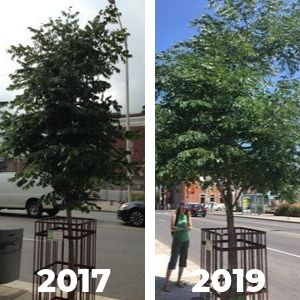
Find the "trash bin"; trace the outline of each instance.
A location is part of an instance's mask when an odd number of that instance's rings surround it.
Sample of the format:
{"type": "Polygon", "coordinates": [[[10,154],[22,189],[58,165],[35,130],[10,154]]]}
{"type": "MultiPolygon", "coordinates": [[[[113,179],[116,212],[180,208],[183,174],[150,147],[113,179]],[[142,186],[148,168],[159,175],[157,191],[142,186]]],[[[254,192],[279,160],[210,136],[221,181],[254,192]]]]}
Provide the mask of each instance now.
{"type": "Polygon", "coordinates": [[[23,237],[23,229],[15,229],[13,230],[0,230],[0,264],[1,268],[0,277],[0,284],[7,283],[18,279],[19,278],[21,258],[22,241],[23,237]]]}

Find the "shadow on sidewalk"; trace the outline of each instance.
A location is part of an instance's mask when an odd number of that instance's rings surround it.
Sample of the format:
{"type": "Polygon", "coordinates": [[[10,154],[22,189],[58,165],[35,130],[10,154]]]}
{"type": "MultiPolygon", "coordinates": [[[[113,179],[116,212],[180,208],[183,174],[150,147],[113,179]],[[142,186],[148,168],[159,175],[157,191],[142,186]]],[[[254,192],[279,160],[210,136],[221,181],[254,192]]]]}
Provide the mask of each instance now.
{"type": "Polygon", "coordinates": [[[157,276],[155,278],[155,300],[205,300],[210,298],[206,298],[200,297],[200,293],[194,293],[193,294],[192,289],[195,284],[196,283],[186,282],[187,283],[184,288],[180,288],[176,286],[175,281],[170,281],[169,288],[170,286],[170,292],[166,292],[162,290],[163,285],[166,278],[157,276]]]}

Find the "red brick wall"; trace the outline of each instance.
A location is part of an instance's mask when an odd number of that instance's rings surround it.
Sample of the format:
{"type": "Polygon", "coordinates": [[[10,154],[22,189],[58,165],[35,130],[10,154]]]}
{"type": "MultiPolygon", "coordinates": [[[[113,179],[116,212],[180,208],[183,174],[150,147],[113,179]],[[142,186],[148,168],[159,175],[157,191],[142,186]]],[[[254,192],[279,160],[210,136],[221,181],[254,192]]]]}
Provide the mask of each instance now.
{"type": "Polygon", "coordinates": [[[145,128],[144,126],[140,126],[138,127],[134,127],[133,130],[137,131],[141,137],[136,140],[132,141],[132,160],[140,163],[144,164],[145,158],[145,128]]]}
{"type": "Polygon", "coordinates": [[[221,193],[219,191],[216,187],[212,187],[205,189],[205,190],[200,187],[198,183],[196,183],[189,186],[188,186],[184,184],[181,185],[181,200],[184,201],[191,203],[198,203],[202,200],[201,199],[202,194],[205,198],[205,203],[209,203],[213,198],[215,203],[221,203],[222,201],[221,193]]]}
{"type": "MultiPolygon", "coordinates": [[[[137,131],[141,137],[136,140],[131,141],[132,145],[132,161],[137,162],[142,165],[144,164],[145,156],[145,145],[144,130],[144,126],[140,126],[138,127],[134,127],[130,129],[133,131],[137,131]]],[[[118,140],[116,144],[116,147],[123,149],[126,149],[126,141],[124,140],[118,140]]]]}

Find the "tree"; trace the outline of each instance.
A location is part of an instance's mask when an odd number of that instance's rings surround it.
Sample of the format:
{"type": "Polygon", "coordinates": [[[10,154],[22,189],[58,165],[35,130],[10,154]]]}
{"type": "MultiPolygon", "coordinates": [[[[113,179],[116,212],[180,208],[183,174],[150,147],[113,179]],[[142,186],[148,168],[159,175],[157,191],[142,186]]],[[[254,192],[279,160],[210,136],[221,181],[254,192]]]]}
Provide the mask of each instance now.
{"type": "MultiPolygon", "coordinates": [[[[157,56],[156,75],[157,111],[156,139],[157,161],[157,177],[169,183],[184,181],[188,183],[200,181],[203,187],[215,185],[221,193],[225,203],[229,238],[229,246],[232,250],[236,244],[234,229],[233,209],[242,193],[250,189],[260,192],[272,191],[277,194],[284,193],[299,186],[299,135],[300,131],[299,72],[300,44],[299,35],[300,8],[298,3],[275,0],[264,0],[232,1],[211,0],[211,13],[200,17],[191,23],[198,33],[189,40],[181,42],[157,56]],[[236,198],[234,191],[238,191],[236,198]]],[[[228,257],[230,271],[236,267],[236,252],[231,250],[228,257]]]]}
{"type": "MultiPolygon", "coordinates": [[[[89,200],[89,192],[95,187],[95,183],[118,183],[127,179],[126,173],[130,166],[126,159],[127,152],[117,147],[115,142],[119,139],[124,139],[125,135],[113,110],[120,113],[120,107],[116,100],[104,94],[111,86],[108,81],[113,73],[120,71],[116,65],[120,60],[124,62],[129,53],[123,48],[123,44],[128,35],[126,29],[114,30],[111,25],[117,23],[120,12],[111,5],[101,11],[83,29],[79,25],[78,13],[62,12],[62,16],[56,19],[50,19],[48,23],[42,25],[39,29],[29,28],[32,34],[31,45],[12,46],[9,51],[21,67],[9,76],[13,82],[8,89],[20,91],[10,104],[15,112],[11,113],[7,111],[2,114],[1,128],[3,141],[1,151],[3,156],[22,159],[25,163],[25,168],[14,176],[18,185],[27,188],[35,184],[44,187],[49,186],[53,187],[53,192],[42,197],[45,202],[63,198],[71,231],[71,212],[75,207],[84,208],[84,203],[89,200]]],[[[73,245],[70,241],[70,268],[74,269],[73,245]]]]}

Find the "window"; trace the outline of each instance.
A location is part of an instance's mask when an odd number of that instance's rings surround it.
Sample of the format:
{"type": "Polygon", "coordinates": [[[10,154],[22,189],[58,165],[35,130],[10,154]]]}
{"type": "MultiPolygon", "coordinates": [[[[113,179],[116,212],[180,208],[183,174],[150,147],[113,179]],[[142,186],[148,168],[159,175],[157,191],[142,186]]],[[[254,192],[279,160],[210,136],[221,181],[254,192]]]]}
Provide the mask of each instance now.
{"type": "Polygon", "coordinates": [[[205,203],[205,195],[201,195],[200,199],[200,203],[205,203]]]}

